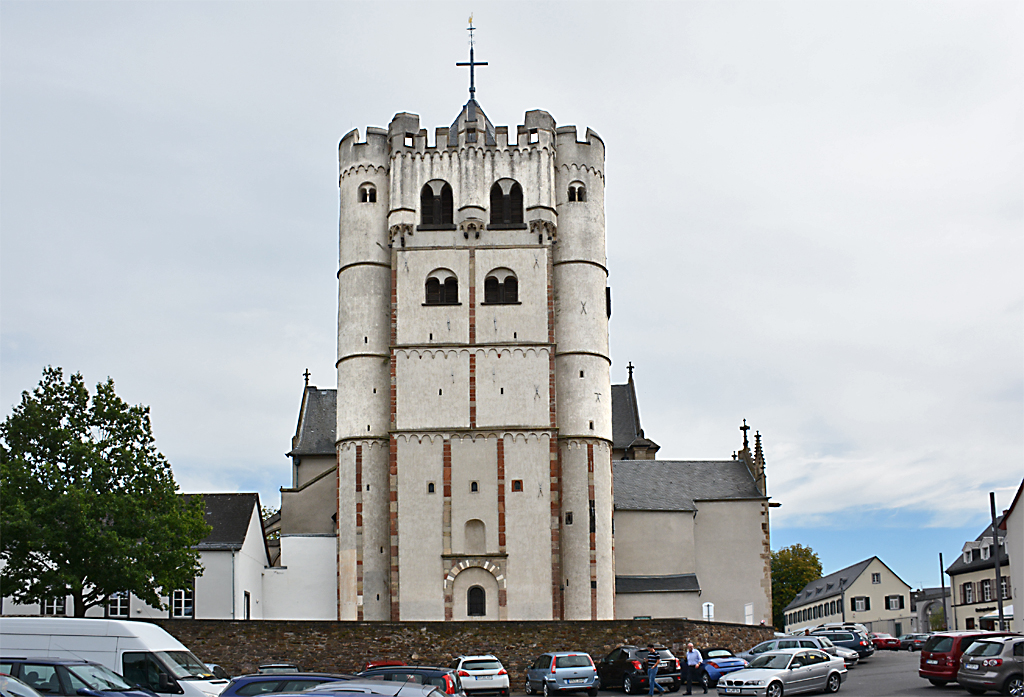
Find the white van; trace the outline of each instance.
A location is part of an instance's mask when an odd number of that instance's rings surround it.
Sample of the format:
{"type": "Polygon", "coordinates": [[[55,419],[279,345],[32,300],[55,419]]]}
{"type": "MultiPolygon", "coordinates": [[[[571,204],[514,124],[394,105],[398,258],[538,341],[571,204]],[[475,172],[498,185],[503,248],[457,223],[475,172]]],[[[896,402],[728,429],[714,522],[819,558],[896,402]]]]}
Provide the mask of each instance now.
{"type": "Polygon", "coordinates": [[[184,697],[216,697],[227,684],[227,680],[217,678],[183,645],[159,626],[145,622],[101,619],[45,617],[0,617],[0,655],[7,657],[39,657],[83,659],[99,663],[121,675],[132,685],[138,684],[162,695],[180,695],[184,697]]]}

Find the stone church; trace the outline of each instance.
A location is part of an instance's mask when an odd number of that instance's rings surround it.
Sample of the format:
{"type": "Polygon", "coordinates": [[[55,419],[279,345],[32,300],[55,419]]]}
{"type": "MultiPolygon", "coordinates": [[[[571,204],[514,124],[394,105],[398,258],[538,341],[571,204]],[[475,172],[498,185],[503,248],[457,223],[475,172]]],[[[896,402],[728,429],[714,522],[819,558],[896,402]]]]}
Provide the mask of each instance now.
{"type": "Polygon", "coordinates": [[[329,599],[284,605],[267,598],[269,614],[347,620],[581,620],[639,616],[700,618],[712,605],[715,619],[751,623],[770,620],[768,502],[760,440],[752,454],[744,431],[744,448],[729,461],[697,462],[654,460],[658,446],[642,434],[632,372],[626,385],[611,385],[608,325],[611,309],[605,242],[605,144],[594,131],[559,125],[546,111],[528,111],[516,130],[493,125],[475,98],[472,47],[470,97],[450,126],[435,129],[432,139],[415,114],[397,113],[386,130],[372,127],[345,135],[339,146],[340,232],[339,236],[337,388],[320,389],[307,383],[291,451],[293,479],[271,528],[280,534],[274,565],[293,577],[320,578],[334,592],[329,599]]]}

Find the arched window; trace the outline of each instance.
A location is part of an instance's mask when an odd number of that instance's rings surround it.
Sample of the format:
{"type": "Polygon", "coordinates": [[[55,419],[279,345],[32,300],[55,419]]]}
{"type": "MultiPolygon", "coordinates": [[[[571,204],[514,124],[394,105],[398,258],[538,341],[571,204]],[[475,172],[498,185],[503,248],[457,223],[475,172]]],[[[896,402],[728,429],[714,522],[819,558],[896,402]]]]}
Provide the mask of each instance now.
{"type": "Polygon", "coordinates": [[[453,272],[446,269],[439,269],[432,272],[428,277],[425,284],[425,305],[459,305],[458,281],[453,272]]]}
{"type": "Polygon", "coordinates": [[[359,193],[359,199],[361,203],[375,203],[377,199],[376,196],[376,189],[374,185],[370,184],[364,184],[360,186],[359,193]]]}
{"type": "Polygon", "coordinates": [[[586,202],[586,187],[582,182],[574,181],[568,186],[568,200],[571,202],[586,202]]]}
{"type": "Polygon", "coordinates": [[[486,616],[486,592],[481,586],[472,586],[467,593],[467,615],[473,617],[481,617],[486,616]]]}
{"type": "Polygon", "coordinates": [[[485,279],[484,296],[484,304],[518,304],[518,282],[514,272],[506,268],[499,268],[490,272],[485,279]]]}
{"type": "Polygon", "coordinates": [[[453,229],[453,199],[452,188],[448,183],[441,180],[436,180],[426,183],[421,191],[421,229],[453,229]]]}
{"type": "Polygon", "coordinates": [[[490,228],[494,229],[509,228],[523,228],[523,191],[519,183],[509,179],[498,180],[492,187],[490,194],[490,228]]]}

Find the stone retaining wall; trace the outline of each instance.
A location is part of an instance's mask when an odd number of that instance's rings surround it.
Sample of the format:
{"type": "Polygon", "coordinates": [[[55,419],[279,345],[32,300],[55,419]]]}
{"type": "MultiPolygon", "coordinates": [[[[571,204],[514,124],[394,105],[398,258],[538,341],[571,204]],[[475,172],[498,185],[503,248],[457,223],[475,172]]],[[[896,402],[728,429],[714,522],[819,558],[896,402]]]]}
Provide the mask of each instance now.
{"type": "Polygon", "coordinates": [[[721,646],[738,652],[772,636],[772,627],[668,619],[664,620],[488,622],[369,622],[170,620],[155,620],[205,662],[220,664],[232,675],[256,672],[259,663],[292,662],[304,670],[348,673],[357,672],[368,659],[394,659],[428,665],[447,665],[456,655],[486,653],[496,655],[509,671],[514,690],[524,679],[526,667],[542,652],[557,650],[586,650],[596,661],[621,644],[661,643],[671,648],[677,656],[682,654],[686,643],[691,641],[698,647],[721,646]]]}

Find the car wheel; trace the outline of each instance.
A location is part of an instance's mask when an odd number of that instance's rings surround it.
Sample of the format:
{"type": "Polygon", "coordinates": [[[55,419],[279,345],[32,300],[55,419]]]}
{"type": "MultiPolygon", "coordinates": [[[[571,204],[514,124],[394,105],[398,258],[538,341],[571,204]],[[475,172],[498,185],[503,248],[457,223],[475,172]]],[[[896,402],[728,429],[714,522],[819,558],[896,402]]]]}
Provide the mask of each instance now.
{"type": "Polygon", "coordinates": [[[599,684],[595,679],[595,682],[591,688],[587,690],[588,697],[597,697],[599,692],[599,684]]]}
{"type": "Polygon", "coordinates": [[[710,686],[711,688],[711,681],[708,674],[704,671],[702,671],[700,677],[700,682],[702,687],[706,692],[710,686]]]}
{"type": "Polygon", "coordinates": [[[782,697],[784,692],[782,684],[778,682],[773,682],[768,685],[766,692],[766,697],[782,697]]]}
{"type": "Polygon", "coordinates": [[[1024,697],[1024,678],[1020,675],[1014,675],[1007,680],[1003,687],[1002,694],[1014,697],[1024,697]]]}
{"type": "Polygon", "coordinates": [[[631,677],[627,675],[623,679],[623,691],[627,694],[632,694],[634,691],[634,685],[631,677]]]}
{"type": "Polygon", "coordinates": [[[929,679],[929,681],[933,686],[940,687],[944,687],[948,681],[939,679],[929,679]]]}
{"type": "Polygon", "coordinates": [[[825,688],[825,693],[835,693],[840,689],[841,683],[841,679],[840,675],[836,673],[831,673],[828,677],[825,688]]]}
{"type": "Polygon", "coordinates": [[[544,697],[549,697],[553,691],[549,687],[548,681],[547,683],[546,681],[542,683],[542,693],[544,697]]]}
{"type": "Polygon", "coordinates": [[[525,684],[524,691],[526,695],[532,695],[534,691],[531,682],[527,677],[525,684]]]}
{"type": "Polygon", "coordinates": [[[683,682],[681,681],[673,681],[669,688],[669,691],[674,693],[679,691],[683,682]]]}

